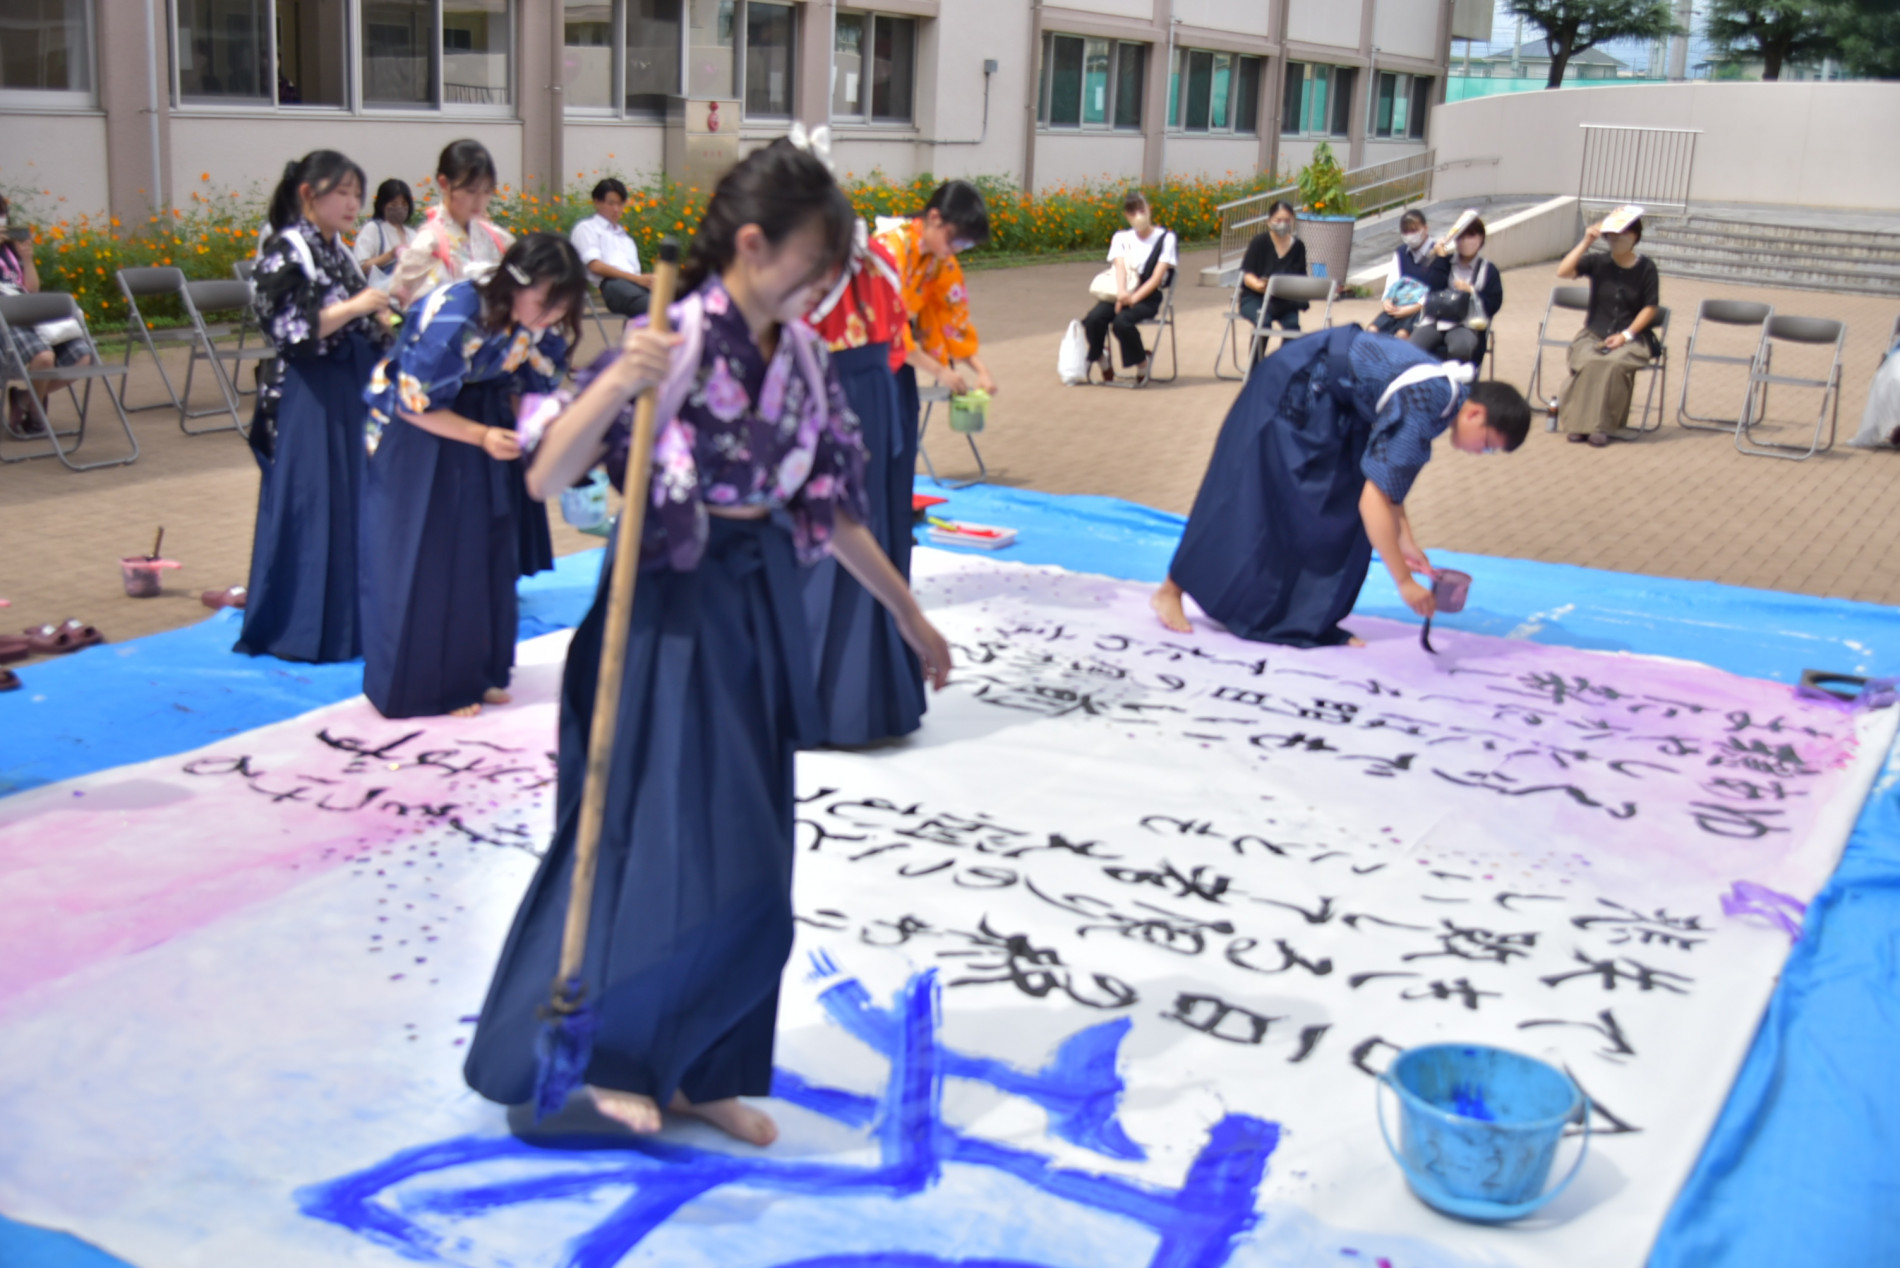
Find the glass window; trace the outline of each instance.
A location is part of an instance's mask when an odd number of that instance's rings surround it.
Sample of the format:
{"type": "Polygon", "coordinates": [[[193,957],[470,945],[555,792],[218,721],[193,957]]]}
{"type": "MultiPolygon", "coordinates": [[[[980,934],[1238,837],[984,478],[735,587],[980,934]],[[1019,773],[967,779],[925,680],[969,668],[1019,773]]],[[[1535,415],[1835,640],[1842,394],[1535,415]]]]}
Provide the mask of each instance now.
{"type": "Polygon", "coordinates": [[[345,45],[345,9],[343,0],[276,0],[277,77],[276,96],[278,104],[341,107],[347,105],[347,51],[345,45]]]}
{"type": "Polygon", "coordinates": [[[269,61],[267,8],[262,0],[178,0],[179,85],[181,97],[188,100],[221,101],[270,101],[273,95],[267,80],[269,61]]]}
{"type": "Polygon", "coordinates": [[[442,13],[443,97],[444,105],[507,105],[510,100],[509,71],[510,32],[509,0],[445,0],[442,13]]]}
{"type": "Polygon", "coordinates": [[[681,94],[681,0],[627,0],[625,15],[624,105],[629,114],[663,114],[668,97],[681,94]]]}
{"type": "Polygon", "coordinates": [[[1410,76],[1403,76],[1394,94],[1391,115],[1390,135],[1394,137],[1403,137],[1407,135],[1410,106],[1410,76]]]}
{"type": "Polygon", "coordinates": [[[790,117],[793,112],[793,5],[748,0],[745,5],[744,112],[749,117],[790,117]]]}
{"type": "Polygon", "coordinates": [[[1252,134],[1258,132],[1258,118],[1262,59],[1253,57],[1237,58],[1234,121],[1235,132],[1252,134]]]}
{"type": "Polygon", "coordinates": [[[1048,106],[1048,124],[1053,127],[1078,127],[1081,119],[1084,41],[1076,37],[1052,36],[1048,39],[1049,51],[1047,59],[1050,66],[1048,106]]]}
{"type": "Polygon", "coordinates": [[[1181,55],[1177,53],[1170,68],[1169,75],[1167,128],[1175,128],[1180,125],[1181,87],[1181,78],[1182,60],[1181,55]]]}
{"type": "Polygon", "coordinates": [[[564,104],[567,109],[611,109],[614,105],[614,66],[615,60],[613,6],[596,0],[565,0],[562,78],[564,104]]]}
{"type": "Polygon", "coordinates": [[[1395,108],[1395,98],[1398,92],[1398,75],[1383,72],[1379,77],[1374,122],[1371,131],[1374,136],[1387,137],[1392,136],[1395,108]]]}
{"type": "Polygon", "coordinates": [[[1146,45],[1124,42],[1116,44],[1113,125],[1119,129],[1141,129],[1144,92],[1146,45]]]}
{"type": "Polygon", "coordinates": [[[1301,132],[1307,134],[1324,133],[1331,80],[1331,67],[1314,66],[1309,69],[1309,89],[1307,101],[1307,112],[1301,124],[1301,132]]]}
{"type": "Polygon", "coordinates": [[[863,62],[862,48],[867,15],[840,12],[835,16],[832,68],[832,114],[839,116],[861,116],[864,107],[862,90],[863,62]]]}
{"type": "Polygon", "coordinates": [[[436,48],[434,0],[362,0],[363,101],[367,105],[382,107],[434,106],[435,102],[434,80],[436,48]]]}
{"type": "Polygon", "coordinates": [[[879,15],[874,21],[871,105],[871,116],[877,121],[908,122],[912,119],[913,105],[916,35],[916,19],[879,15]]]}
{"type": "Polygon", "coordinates": [[[1304,130],[1304,110],[1307,82],[1307,65],[1296,62],[1286,62],[1284,72],[1283,99],[1281,111],[1281,131],[1283,135],[1300,135],[1304,130]]]}
{"type": "Polygon", "coordinates": [[[1213,130],[1225,130],[1229,127],[1231,118],[1230,103],[1232,88],[1232,56],[1224,53],[1214,54],[1210,93],[1209,127],[1213,130]]]}
{"type": "Polygon", "coordinates": [[[1108,40],[1090,39],[1084,42],[1082,123],[1100,125],[1108,121],[1109,64],[1109,44],[1108,40]]]}
{"type": "Polygon", "coordinates": [[[89,0],[0,0],[0,90],[92,92],[89,0]]]}
{"type": "MultiPolygon", "coordinates": [[[[1351,112],[1356,75],[1356,69],[1335,66],[1332,70],[1331,100],[1331,120],[1330,135],[1338,137],[1349,136],[1351,112]]],[[[1317,109],[1315,115],[1316,125],[1324,116],[1317,109]]]]}
{"type": "Polygon", "coordinates": [[[1414,139],[1424,139],[1426,135],[1426,121],[1434,82],[1431,78],[1414,76],[1412,82],[1412,99],[1406,135],[1414,139]]]}
{"type": "Polygon", "coordinates": [[[734,98],[737,78],[735,16],[735,0],[691,0],[688,91],[694,97],[724,99],[734,98]]]}
{"type": "Polygon", "coordinates": [[[1184,55],[1187,64],[1186,79],[1186,104],[1184,114],[1184,129],[1190,131],[1207,131],[1209,124],[1210,102],[1214,55],[1210,52],[1187,50],[1184,55]]]}

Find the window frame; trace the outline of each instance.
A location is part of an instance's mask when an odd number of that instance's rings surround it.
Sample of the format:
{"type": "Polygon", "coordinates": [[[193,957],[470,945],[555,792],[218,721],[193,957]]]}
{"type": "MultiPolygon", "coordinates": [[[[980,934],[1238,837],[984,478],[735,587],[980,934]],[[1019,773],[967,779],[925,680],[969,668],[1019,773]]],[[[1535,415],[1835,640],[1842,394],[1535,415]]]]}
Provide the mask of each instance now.
{"type": "Polygon", "coordinates": [[[829,43],[834,79],[827,97],[830,123],[848,128],[912,129],[916,128],[918,52],[922,34],[921,21],[916,15],[874,9],[834,8],[829,43]],[[910,80],[907,113],[903,115],[879,115],[874,113],[875,102],[872,76],[868,68],[875,55],[878,22],[908,22],[910,26],[910,80]],[[860,106],[856,112],[840,112],[836,107],[836,69],[838,21],[847,17],[862,19],[863,25],[860,40],[860,106]]]}
{"type": "MultiPolygon", "coordinates": [[[[733,0],[733,95],[740,103],[741,122],[757,122],[774,125],[788,123],[797,117],[799,81],[798,50],[801,31],[801,12],[805,6],[795,0],[733,0]],[[790,34],[786,71],[786,94],[788,109],[784,114],[753,113],[748,104],[746,63],[750,52],[750,11],[752,4],[761,2],[786,10],[790,34]]],[[[688,25],[683,19],[682,30],[688,25]]]]}
{"type": "Polygon", "coordinates": [[[1352,109],[1360,68],[1329,63],[1301,62],[1289,60],[1287,66],[1289,73],[1284,84],[1280,136],[1288,138],[1322,140],[1350,139],[1352,109]],[[1317,129],[1311,126],[1314,109],[1314,84],[1321,80],[1326,84],[1324,98],[1319,108],[1326,116],[1324,126],[1317,129]],[[1298,117],[1290,122],[1286,116],[1286,107],[1295,82],[1299,85],[1298,117]],[[1302,77],[1296,81],[1290,73],[1295,66],[1302,68],[1302,77]],[[1343,111],[1345,118],[1343,130],[1334,126],[1343,111]]]}
{"type": "Polygon", "coordinates": [[[1169,95],[1165,128],[1170,134],[1230,138],[1257,137],[1260,133],[1260,95],[1267,80],[1265,56],[1177,45],[1169,74],[1169,95]],[[1206,58],[1208,94],[1205,126],[1189,126],[1188,117],[1194,103],[1190,99],[1195,82],[1191,68],[1195,57],[1206,58]],[[1250,112],[1242,107],[1242,88],[1250,80],[1243,67],[1252,64],[1253,105],[1250,112]],[[1224,73],[1226,82],[1221,112],[1217,112],[1213,89],[1224,73]],[[1240,120],[1250,116],[1252,125],[1242,128],[1240,120]],[[1217,116],[1225,121],[1216,125],[1217,116]]]}
{"type": "MultiPolygon", "coordinates": [[[[431,115],[455,118],[517,119],[521,79],[518,25],[520,6],[531,0],[502,0],[506,13],[502,23],[508,37],[506,99],[503,103],[454,103],[443,100],[446,63],[444,8],[451,0],[429,0],[433,16],[431,102],[412,105],[368,101],[365,97],[366,0],[344,0],[342,9],[345,87],[343,104],[279,102],[279,41],[275,38],[279,0],[265,0],[273,37],[266,40],[266,80],[271,86],[270,97],[229,100],[184,96],[179,51],[182,0],[166,0],[169,103],[172,112],[190,115],[283,115],[294,116],[337,115],[413,117],[431,115]]],[[[613,0],[617,16],[623,0],[613,0]]]]}
{"type": "Polygon", "coordinates": [[[99,0],[83,0],[85,18],[83,55],[87,88],[7,88],[0,85],[0,109],[30,111],[97,111],[101,108],[99,102],[98,14],[99,0]]]}
{"type": "Polygon", "coordinates": [[[1106,134],[1139,135],[1143,130],[1141,117],[1146,105],[1145,84],[1149,57],[1153,46],[1148,42],[1051,30],[1042,32],[1039,47],[1036,130],[1064,134],[1106,134]],[[1052,116],[1055,40],[1075,40],[1082,48],[1082,67],[1075,122],[1055,121],[1052,116]],[[1088,62],[1091,43],[1106,45],[1106,78],[1101,122],[1087,122],[1088,62]],[[1132,91],[1136,99],[1133,124],[1120,123],[1124,79],[1132,79],[1132,91]],[[1124,75],[1124,49],[1135,49],[1137,66],[1132,76],[1124,75]]]}
{"type": "MultiPolygon", "coordinates": [[[[667,108],[664,102],[654,107],[636,107],[628,105],[628,84],[627,61],[630,24],[627,0],[600,0],[609,6],[612,32],[610,50],[611,84],[607,105],[574,104],[563,98],[563,118],[577,120],[656,122],[664,120],[667,108]]],[[[652,94],[664,98],[684,96],[684,78],[689,58],[688,0],[677,0],[677,13],[674,19],[677,30],[674,48],[677,75],[671,92],[652,94]]],[[[563,49],[576,46],[565,44],[567,0],[558,0],[563,10],[563,49]]]]}
{"type": "Polygon", "coordinates": [[[1425,133],[1425,116],[1429,108],[1431,87],[1435,77],[1403,71],[1380,71],[1374,97],[1373,116],[1368,122],[1367,139],[1398,142],[1423,140],[1425,133]],[[1400,101],[1405,104],[1406,113],[1402,128],[1395,122],[1400,101]]]}

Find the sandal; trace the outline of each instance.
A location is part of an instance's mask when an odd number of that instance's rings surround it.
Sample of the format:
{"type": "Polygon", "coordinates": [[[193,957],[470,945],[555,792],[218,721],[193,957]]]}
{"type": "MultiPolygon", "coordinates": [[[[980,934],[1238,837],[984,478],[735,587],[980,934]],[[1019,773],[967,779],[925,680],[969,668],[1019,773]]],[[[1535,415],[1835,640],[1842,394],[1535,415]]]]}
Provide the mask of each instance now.
{"type": "Polygon", "coordinates": [[[1152,365],[1152,358],[1146,358],[1133,370],[1134,378],[1134,386],[1138,388],[1144,386],[1149,382],[1152,365]]]}
{"type": "Polygon", "coordinates": [[[0,635],[0,664],[8,664],[24,659],[34,653],[27,637],[16,635],[0,635]]]}
{"type": "Polygon", "coordinates": [[[231,608],[244,609],[247,601],[247,588],[239,585],[229,587],[221,591],[208,590],[201,593],[201,603],[209,609],[231,608]]]}
{"type": "Polygon", "coordinates": [[[1097,362],[1097,367],[1104,383],[1112,383],[1115,378],[1112,357],[1107,352],[1097,362]]]}
{"type": "Polygon", "coordinates": [[[1597,432],[1588,434],[1587,440],[1590,445],[1597,448],[1607,447],[1611,442],[1611,438],[1608,434],[1597,432]]]}
{"type": "Polygon", "coordinates": [[[44,654],[69,653],[104,642],[104,638],[96,629],[73,618],[57,626],[51,624],[28,628],[23,632],[32,652],[44,654]]]}
{"type": "Polygon", "coordinates": [[[17,674],[10,670],[0,669],[0,692],[17,690],[22,686],[21,681],[17,674]]]}

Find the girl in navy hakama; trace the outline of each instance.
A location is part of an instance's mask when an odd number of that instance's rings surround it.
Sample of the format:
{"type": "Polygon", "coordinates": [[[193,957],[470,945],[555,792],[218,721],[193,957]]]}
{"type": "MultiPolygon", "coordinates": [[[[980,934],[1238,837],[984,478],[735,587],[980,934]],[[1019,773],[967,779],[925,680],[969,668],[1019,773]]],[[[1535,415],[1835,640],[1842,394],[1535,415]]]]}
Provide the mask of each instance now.
{"type": "MultiPolygon", "coordinates": [[[[867,526],[899,573],[908,581],[912,543],[911,497],[916,459],[915,412],[905,413],[892,369],[906,357],[902,337],[908,319],[895,264],[881,243],[869,241],[859,221],[852,257],[838,283],[807,319],[827,344],[848,404],[857,417],[866,452],[867,526]]],[[[916,731],[926,707],[921,664],[899,634],[893,616],[829,557],[806,571],[804,591],[814,647],[819,699],[824,715],[823,742],[835,745],[864,745],[916,731]]],[[[914,406],[915,378],[908,379],[914,406]]]]}
{"type": "Polygon", "coordinates": [[[364,512],[363,606],[365,694],[386,718],[473,713],[484,703],[506,703],[516,641],[518,541],[509,468],[519,457],[511,401],[519,393],[553,391],[576,333],[584,276],[572,247],[555,235],[535,233],[511,244],[500,268],[479,281],[461,281],[439,288],[411,307],[397,345],[370,381],[369,459],[364,512]]]}
{"type": "Polygon", "coordinates": [[[362,200],[363,172],[337,151],[317,151],[288,165],[270,206],[274,230],[258,260],[255,276],[257,316],[279,355],[265,365],[249,438],[263,468],[241,635],[233,650],[313,663],[347,661],[361,654],[358,602],[358,513],[364,474],[364,405],[361,394],[385,335],[371,318],[389,310],[388,298],[368,286],[339,234],[354,224],[362,200]]]}
{"type": "MultiPolygon", "coordinates": [[[[756,1145],[776,1137],[772,1121],[735,1098],[769,1093],[779,977],[792,945],[793,755],[822,728],[798,571],[829,551],[897,616],[898,626],[939,686],[947,674],[949,652],[865,527],[864,452],[824,343],[800,321],[850,243],[851,208],[819,160],[783,140],[750,156],[720,182],[694,244],[695,258],[720,273],[671,310],[679,337],[640,330],[581,377],[581,394],[550,423],[530,466],[530,491],[542,496],[569,484],[602,458],[617,485],[625,476],[635,394],[662,381],[651,485],[640,572],[632,610],[583,977],[597,1026],[585,1078],[595,1107],[637,1131],[658,1130],[661,1108],[695,1114],[756,1145]]],[[[593,607],[571,643],[563,689],[555,836],[515,918],[471,1043],[465,1074],[475,1091],[505,1105],[528,1101],[535,1085],[535,1039],[559,958],[606,616],[609,564],[593,607]]]]}
{"type": "Polygon", "coordinates": [[[1347,327],[1293,341],[1257,365],[1225,421],[1170,570],[1152,601],[1165,626],[1183,633],[1191,631],[1180,601],[1184,592],[1230,632],[1244,638],[1307,647],[1357,642],[1340,624],[1356,603],[1376,545],[1408,606],[1423,617],[1432,612],[1431,591],[1413,579],[1413,572],[1430,573],[1430,562],[1417,544],[1402,505],[1439,435],[1451,432],[1453,447],[1475,454],[1515,450],[1528,433],[1528,406],[1514,388],[1493,382],[1470,385],[1470,367],[1444,363],[1400,340],[1347,327]]]}

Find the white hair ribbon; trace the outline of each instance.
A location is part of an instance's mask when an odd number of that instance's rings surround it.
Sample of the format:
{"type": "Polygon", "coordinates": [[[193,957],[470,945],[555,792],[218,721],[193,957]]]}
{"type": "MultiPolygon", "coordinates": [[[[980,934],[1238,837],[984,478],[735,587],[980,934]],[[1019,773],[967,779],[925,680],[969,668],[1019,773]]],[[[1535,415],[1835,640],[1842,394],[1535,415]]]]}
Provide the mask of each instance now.
{"type": "Polygon", "coordinates": [[[509,262],[505,267],[510,276],[518,285],[527,286],[531,284],[529,275],[517,265],[509,262]]]}
{"type": "Polygon", "coordinates": [[[832,166],[831,152],[832,132],[828,125],[821,125],[808,131],[801,121],[793,121],[788,134],[788,140],[797,148],[815,157],[830,170],[832,166]]]}

